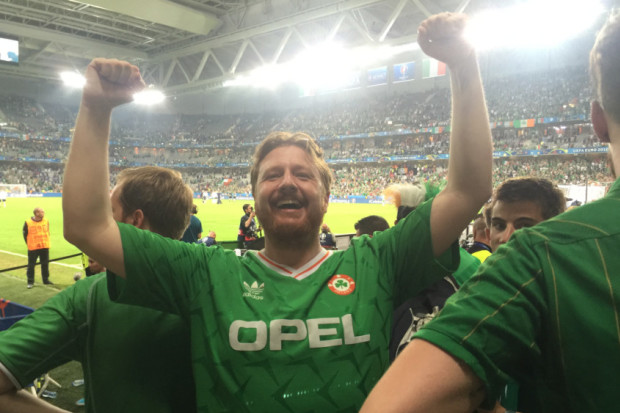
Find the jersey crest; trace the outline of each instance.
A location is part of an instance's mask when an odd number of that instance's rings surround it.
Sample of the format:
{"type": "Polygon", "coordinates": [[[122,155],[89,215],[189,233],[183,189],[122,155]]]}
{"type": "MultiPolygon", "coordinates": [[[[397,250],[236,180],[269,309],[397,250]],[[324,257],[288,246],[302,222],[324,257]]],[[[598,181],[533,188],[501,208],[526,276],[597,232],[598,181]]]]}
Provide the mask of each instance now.
{"type": "Polygon", "coordinates": [[[337,274],[330,279],[328,283],[328,288],[336,294],[341,295],[347,295],[352,293],[355,289],[355,282],[350,276],[342,274],[337,274]]]}
{"type": "Polygon", "coordinates": [[[246,291],[243,293],[243,297],[247,297],[252,298],[256,300],[263,300],[264,283],[259,284],[255,281],[250,285],[244,281],[243,284],[246,291]]]}

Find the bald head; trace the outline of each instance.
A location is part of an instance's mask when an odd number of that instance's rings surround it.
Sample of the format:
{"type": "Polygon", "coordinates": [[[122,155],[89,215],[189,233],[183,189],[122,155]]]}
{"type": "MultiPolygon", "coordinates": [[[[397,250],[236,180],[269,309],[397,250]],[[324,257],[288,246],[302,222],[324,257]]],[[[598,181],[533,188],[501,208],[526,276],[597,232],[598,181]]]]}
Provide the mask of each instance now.
{"type": "Polygon", "coordinates": [[[44,211],[42,208],[38,207],[36,207],[35,209],[34,207],[33,213],[35,220],[39,221],[40,220],[44,218],[44,211]]]}

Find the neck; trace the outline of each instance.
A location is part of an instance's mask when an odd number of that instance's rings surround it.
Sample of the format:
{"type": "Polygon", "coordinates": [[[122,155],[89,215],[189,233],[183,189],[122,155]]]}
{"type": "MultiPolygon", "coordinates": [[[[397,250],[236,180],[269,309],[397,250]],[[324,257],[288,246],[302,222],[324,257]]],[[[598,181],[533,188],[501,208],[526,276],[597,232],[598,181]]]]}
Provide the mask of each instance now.
{"type": "Polygon", "coordinates": [[[286,240],[272,239],[265,235],[265,247],[261,252],[275,262],[297,269],[301,267],[313,258],[320,252],[321,248],[318,237],[313,237],[310,239],[298,239],[293,242],[286,240]]]}

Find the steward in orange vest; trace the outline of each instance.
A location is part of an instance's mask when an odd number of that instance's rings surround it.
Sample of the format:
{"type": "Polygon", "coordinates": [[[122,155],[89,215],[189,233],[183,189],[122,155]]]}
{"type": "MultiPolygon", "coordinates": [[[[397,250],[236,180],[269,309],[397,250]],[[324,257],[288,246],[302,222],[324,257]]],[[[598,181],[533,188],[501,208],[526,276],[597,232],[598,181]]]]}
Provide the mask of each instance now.
{"type": "Polygon", "coordinates": [[[50,240],[49,223],[44,217],[44,209],[36,207],[33,212],[35,215],[25,222],[23,229],[23,236],[28,248],[28,265],[27,270],[28,288],[32,288],[34,281],[34,268],[38,258],[41,265],[41,273],[44,284],[52,284],[49,280],[49,256],[50,240]]]}

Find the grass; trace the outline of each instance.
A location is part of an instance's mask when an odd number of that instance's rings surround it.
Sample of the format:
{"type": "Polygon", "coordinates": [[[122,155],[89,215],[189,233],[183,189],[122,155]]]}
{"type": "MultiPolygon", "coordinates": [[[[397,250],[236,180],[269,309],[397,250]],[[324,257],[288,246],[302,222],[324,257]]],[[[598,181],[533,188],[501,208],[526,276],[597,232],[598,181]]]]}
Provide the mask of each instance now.
{"type": "MultiPolygon", "coordinates": [[[[61,205],[61,198],[9,198],[6,208],[0,207],[0,270],[27,264],[26,247],[22,233],[22,228],[26,219],[32,216],[32,209],[42,206],[50,223],[51,242],[50,259],[79,253],[78,249],[64,240],[62,235],[63,221],[61,205]]],[[[56,284],[52,286],[42,286],[38,265],[35,271],[35,287],[30,290],[26,289],[26,268],[0,272],[0,297],[37,309],[48,299],[74,282],[73,275],[77,272],[83,273],[80,257],[76,257],[60,261],[50,263],[50,279],[56,284]]],[[[219,205],[197,199],[198,217],[202,223],[204,236],[211,230],[216,231],[218,241],[235,241],[240,218],[243,214],[242,205],[249,201],[233,200],[225,200],[219,205]]],[[[354,223],[361,218],[370,215],[381,215],[392,225],[396,215],[396,210],[392,205],[360,204],[335,204],[330,205],[325,221],[335,234],[354,232],[354,223]]],[[[75,401],[83,396],[83,387],[71,387],[71,381],[83,377],[80,363],[70,362],[50,372],[51,377],[62,385],[61,390],[50,384],[49,390],[57,391],[57,398],[48,401],[71,412],[83,412],[85,408],[75,406],[75,401]]]]}

